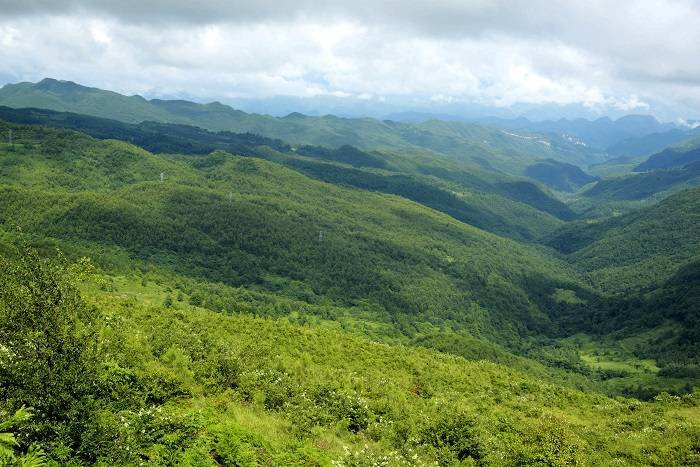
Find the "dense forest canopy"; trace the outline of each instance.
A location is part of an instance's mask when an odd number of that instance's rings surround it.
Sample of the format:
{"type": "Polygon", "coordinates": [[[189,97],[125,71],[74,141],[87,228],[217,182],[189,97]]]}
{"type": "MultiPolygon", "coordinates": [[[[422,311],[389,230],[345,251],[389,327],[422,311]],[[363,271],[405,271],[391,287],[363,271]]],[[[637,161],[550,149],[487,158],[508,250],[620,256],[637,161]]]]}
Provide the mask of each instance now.
{"type": "MultiPolygon", "coordinates": [[[[433,121],[418,125],[297,115],[275,119],[181,101],[129,100],[92,90],[101,98],[136,106],[147,114],[100,111],[100,117],[41,109],[0,107],[0,188],[0,463],[11,465],[547,465],[692,465],[699,462],[700,300],[700,188],[695,188],[695,162],[634,173],[597,179],[575,165],[578,157],[596,158],[581,148],[509,141],[514,129],[433,121]],[[202,124],[223,116],[250,125],[233,128],[202,124]],[[498,142],[498,151],[482,147],[485,136],[498,142]],[[518,158],[517,168],[505,172],[498,167],[518,158]],[[536,157],[535,144],[557,152],[536,157]]],[[[85,89],[74,89],[74,107],[80,107],[85,89]]],[[[691,142],[668,149],[676,162],[679,148],[693,148],[691,142]]]]}

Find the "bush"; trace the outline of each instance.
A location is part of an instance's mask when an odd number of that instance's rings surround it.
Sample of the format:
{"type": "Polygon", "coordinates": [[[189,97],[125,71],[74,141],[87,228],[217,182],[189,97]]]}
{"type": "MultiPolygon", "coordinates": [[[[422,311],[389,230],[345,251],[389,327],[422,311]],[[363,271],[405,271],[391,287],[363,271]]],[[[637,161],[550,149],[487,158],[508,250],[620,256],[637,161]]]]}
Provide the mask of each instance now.
{"type": "Polygon", "coordinates": [[[450,413],[446,411],[438,415],[436,421],[423,429],[421,433],[422,443],[430,445],[436,449],[438,459],[441,465],[451,465],[459,461],[463,461],[470,458],[476,461],[480,460],[484,455],[478,439],[476,421],[469,415],[462,412],[450,413]]]}
{"type": "MultiPolygon", "coordinates": [[[[241,430],[231,423],[214,428],[214,448],[213,457],[219,464],[240,467],[247,467],[257,465],[257,456],[254,446],[244,440],[245,437],[241,430]]],[[[258,442],[255,444],[262,444],[258,442]]]]}

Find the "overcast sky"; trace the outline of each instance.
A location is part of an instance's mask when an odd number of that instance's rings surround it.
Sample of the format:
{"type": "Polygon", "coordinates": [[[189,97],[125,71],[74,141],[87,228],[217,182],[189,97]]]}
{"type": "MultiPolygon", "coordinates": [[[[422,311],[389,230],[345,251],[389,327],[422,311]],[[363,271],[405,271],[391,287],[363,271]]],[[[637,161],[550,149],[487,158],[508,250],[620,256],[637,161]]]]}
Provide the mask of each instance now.
{"type": "Polygon", "coordinates": [[[116,1],[0,0],[0,84],[52,77],[131,94],[151,96],[185,95],[201,100],[288,95],[307,97],[329,95],[380,102],[386,99],[423,100],[437,104],[464,102],[506,108],[518,104],[578,105],[599,113],[653,113],[665,119],[700,117],[700,0],[450,0],[330,1],[122,0],[116,1]]]}

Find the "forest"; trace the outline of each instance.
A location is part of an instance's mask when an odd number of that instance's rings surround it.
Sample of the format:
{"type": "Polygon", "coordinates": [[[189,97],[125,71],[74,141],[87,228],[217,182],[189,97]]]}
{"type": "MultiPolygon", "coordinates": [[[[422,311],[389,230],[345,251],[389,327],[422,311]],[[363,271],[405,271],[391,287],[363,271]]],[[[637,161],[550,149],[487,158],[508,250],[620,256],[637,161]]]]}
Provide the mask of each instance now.
{"type": "MultiPolygon", "coordinates": [[[[283,140],[274,135],[298,115],[258,133],[206,128],[170,121],[135,122],[77,113],[1,107],[0,118],[0,149],[0,460],[3,465],[334,465],[338,466],[465,465],[697,465],[700,456],[700,188],[694,186],[690,164],[600,179],[549,157],[541,159],[534,178],[481,166],[441,147],[496,130],[440,123],[394,128],[373,145],[377,122],[342,121],[360,135],[357,145],[283,140]],[[388,134],[403,141],[391,146],[388,134]]],[[[514,149],[504,144],[493,156],[503,162],[514,149]]],[[[528,142],[521,149],[528,159],[533,155],[528,142]]]]}

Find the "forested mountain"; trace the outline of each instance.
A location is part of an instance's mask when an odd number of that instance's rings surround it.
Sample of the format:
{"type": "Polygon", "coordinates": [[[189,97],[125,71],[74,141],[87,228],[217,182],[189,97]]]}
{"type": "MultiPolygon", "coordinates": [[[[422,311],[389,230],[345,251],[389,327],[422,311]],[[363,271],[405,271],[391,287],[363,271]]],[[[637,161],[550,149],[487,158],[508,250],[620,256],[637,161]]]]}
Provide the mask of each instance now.
{"type": "MultiPolygon", "coordinates": [[[[58,465],[262,465],[520,465],[697,464],[699,398],[693,388],[700,382],[699,314],[700,188],[681,190],[695,165],[599,181],[584,193],[574,191],[595,180],[577,167],[551,158],[540,138],[486,127],[432,120],[419,125],[294,115],[281,119],[240,114],[225,106],[130,98],[77,87],[75,101],[81,106],[93,98],[97,114],[114,98],[130,118],[113,119],[41,109],[0,108],[0,384],[3,440],[0,459],[58,465]],[[650,206],[617,216],[582,220],[562,199],[646,201],[650,206]],[[272,132],[255,132],[255,126],[213,131],[192,124],[214,118],[271,123],[272,132]],[[498,171],[498,165],[517,160],[532,179],[570,195],[559,199],[537,182],[498,171]],[[355,133],[325,138],[342,127],[355,133]],[[653,205],[654,197],[680,191],[653,205]],[[305,137],[289,141],[295,127],[305,137]]],[[[68,109],[64,82],[10,87],[17,97],[37,93],[39,107],[50,107],[44,93],[54,93],[62,111],[68,109]]],[[[588,155],[561,150],[557,157],[588,155]]]]}
{"type": "Polygon", "coordinates": [[[0,467],[673,467],[700,466],[700,95],[698,87],[699,0],[583,1],[196,1],[0,1],[0,467]]]}
{"type": "Polygon", "coordinates": [[[647,157],[643,155],[641,156],[637,155],[635,156],[626,156],[614,157],[604,162],[593,164],[588,168],[588,172],[593,175],[604,178],[620,177],[632,173],[637,166],[642,162],[646,160],[647,157]]]}
{"type": "Polygon", "coordinates": [[[696,186],[700,184],[700,161],[683,166],[667,169],[661,169],[643,173],[635,173],[619,177],[615,177],[602,180],[582,193],[583,197],[593,198],[603,201],[609,200],[620,201],[634,201],[652,198],[661,198],[682,189],[696,186]]]}
{"type": "MultiPolygon", "coordinates": [[[[577,313],[584,302],[603,300],[555,258],[535,248],[527,248],[467,226],[500,214],[498,204],[482,204],[482,214],[470,219],[458,202],[462,197],[440,195],[440,186],[401,175],[364,172],[356,168],[313,161],[318,156],[329,160],[334,151],[318,147],[299,147],[293,157],[281,152],[290,147],[285,143],[247,135],[203,132],[191,127],[150,124],[111,127],[113,122],[65,114],[51,115],[53,124],[59,121],[77,122],[91,130],[143,137],[142,144],[161,141],[160,135],[170,135],[172,147],[213,149],[217,144],[231,144],[249,154],[247,159],[219,151],[206,155],[155,155],[118,141],[97,141],[78,133],[41,127],[4,125],[3,132],[14,129],[14,149],[4,158],[2,171],[4,223],[60,241],[87,254],[95,249],[113,251],[198,281],[218,281],[230,287],[253,287],[273,293],[291,293],[291,298],[317,303],[330,299],[334,306],[369,307],[371,320],[386,321],[386,316],[408,337],[414,336],[417,322],[440,324],[449,320],[459,330],[521,352],[523,341],[537,335],[558,336],[561,330],[558,318],[577,313]],[[404,200],[411,198],[451,216],[440,215],[404,200]],[[385,197],[383,191],[403,198],[385,197]],[[333,185],[315,182],[308,175],[333,185]],[[424,231],[425,246],[418,240],[424,231]]],[[[392,159],[347,148],[339,152],[361,160],[392,163],[392,159]]],[[[570,245],[567,227],[550,244],[570,245]]],[[[596,224],[587,224],[582,231],[573,224],[571,229],[579,236],[596,224]]],[[[108,255],[103,260],[112,265],[124,262],[108,255]]],[[[694,218],[684,218],[690,225],[671,221],[678,227],[693,226],[694,218]]],[[[585,251],[573,263],[578,267],[585,262],[585,251]]],[[[616,261],[617,250],[601,246],[612,254],[611,263],[616,261]]],[[[662,252],[662,260],[678,254],[671,250],[662,252]]],[[[593,282],[607,291],[611,286],[597,279],[593,282]]],[[[601,274],[592,267],[581,267],[586,273],[601,274]]],[[[605,244],[605,234],[590,235],[605,244]]],[[[631,281],[626,278],[615,285],[627,287],[631,281]]],[[[605,222],[625,222],[626,216],[605,222]]],[[[697,237],[694,231],[686,237],[690,241],[697,237]]],[[[624,270],[643,271],[634,265],[624,270]]],[[[668,272],[679,265],[671,261],[668,272]]],[[[642,255],[641,247],[631,253],[642,255]]]]}
{"type": "Polygon", "coordinates": [[[700,254],[700,187],[683,191],[667,198],[654,206],[634,211],[624,215],[595,222],[588,221],[572,223],[564,227],[547,242],[565,254],[574,265],[587,273],[595,283],[607,290],[621,292],[634,288],[647,288],[660,285],[667,280],[681,267],[700,254]]]}
{"type": "Polygon", "coordinates": [[[472,123],[432,121],[414,124],[375,120],[370,118],[356,119],[340,118],[332,115],[312,117],[294,113],[282,118],[241,112],[221,103],[199,104],[186,101],[146,100],[138,96],[129,97],[79,85],[72,82],[45,79],[37,83],[22,83],[4,86],[0,91],[0,105],[16,108],[33,107],[84,114],[134,123],[152,121],[192,125],[215,131],[231,131],[241,133],[253,133],[275,139],[280,139],[295,145],[317,145],[335,148],[345,145],[352,145],[364,150],[433,151],[486,170],[522,175],[526,166],[539,159],[548,158],[584,164],[602,160],[601,155],[565,138],[557,137],[551,140],[545,136],[524,131],[519,133],[472,123]]]}
{"type": "Polygon", "coordinates": [[[660,133],[654,133],[624,140],[606,149],[611,156],[620,157],[649,156],[665,149],[669,146],[679,143],[699,133],[697,129],[692,130],[680,129],[673,129],[660,133]]]}
{"type": "Polygon", "coordinates": [[[700,138],[696,138],[671,147],[649,157],[646,161],[635,168],[635,172],[644,172],[659,169],[665,169],[684,166],[691,163],[700,161],[700,138]]]}
{"type": "Polygon", "coordinates": [[[320,183],[274,163],[219,152],[200,157],[157,156],[124,143],[112,141],[100,142],[69,131],[27,127],[16,129],[18,147],[4,158],[0,178],[3,186],[2,217],[7,228],[18,224],[23,230],[78,244],[93,245],[90,250],[113,249],[194,279],[221,282],[230,286],[255,286],[268,291],[293,289],[313,303],[328,301],[339,306],[359,305],[365,299],[368,307],[379,306],[383,312],[427,321],[453,319],[503,343],[535,329],[553,328],[547,316],[549,308],[556,305],[549,297],[557,289],[576,291],[580,286],[561,264],[536,250],[489,234],[405,199],[320,183]],[[528,283],[540,283],[543,290],[529,291],[528,283]],[[475,320],[457,311],[473,309],[475,320]]]}
{"type": "Polygon", "coordinates": [[[317,146],[305,146],[293,147],[282,141],[258,136],[250,133],[210,132],[197,127],[149,122],[133,124],[69,113],[59,113],[37,109],[16,110],[0,107],[0,117],[13,122],[39,124],[62,128],[76,129],[101,139],[118,139],[128,141],[154,153],[206,154],[219,150],[272,160],[324,181],[376,191],[400,195],[447,213],[458,219],[486,230],[515,238],[531,240],[558,226],[558,219],[569,220],[576,216],[570,208],[527,180],[480,171],[433,154],[417,153],[408,157],[391,153],[365,152],[351,146],[345,146],[335,149],[317,146]],[[385,169],[380,171],[355,170],[347,166],[366,169],[385,169]],[[318,160],[342,165],[319,164],[318,160]]]}
{"type": "Polygon", "coordinates": [[[614,147],[608,148],[609,159],[604,162],[594,164],[589,167],[589,172],[604,178],[617,177],[630,174],[634,172],[642,172],[660,169],[679,167],[696,160],[692,154],[686,155],[685,152],[692,152],[692,141],[697,140],[698,128],[690,130],[678,129],[624,141],[614,147]]]}
{"type": "Polygon", "coordinates": [[[29,83],[8,84],[2,87],[0,91],[2,105],[13,107],[35,107],[61,111],[75,110],[79,106],[84,114],[109,117],[128,122],[138,122],[150,120],[158,121],[169,118],[168,113],[151,104],[145,99],[139,96],[124,96],[114,92],[77,85],[76,83],[49,79],[45,79],[35,84],[29,83]]]}
{"type": "Polygon", "coordinates": [[[526,175],[556,190],[568,192],[572,192],[576,191],[583,186],[598,180],[599,179],[584,172],[577,166],[556,161],[551,160],[543,160],[526,168],[526,175]]]}

